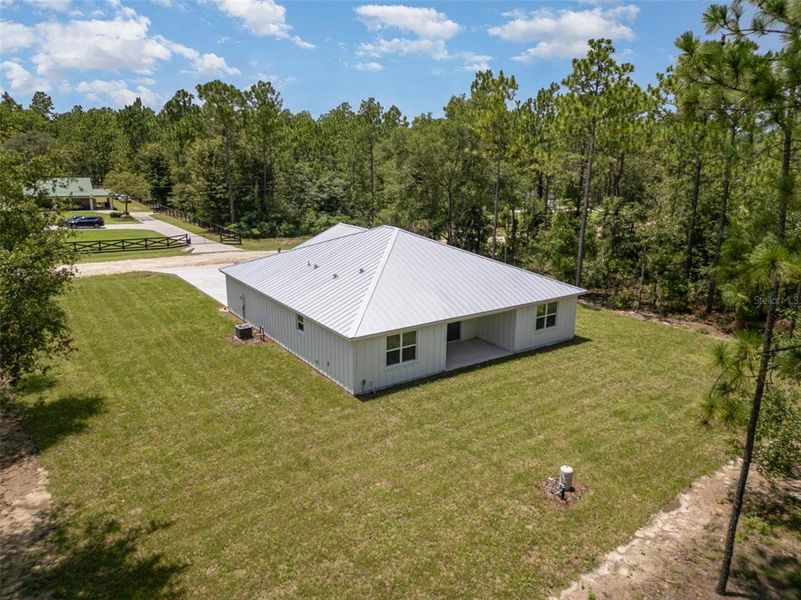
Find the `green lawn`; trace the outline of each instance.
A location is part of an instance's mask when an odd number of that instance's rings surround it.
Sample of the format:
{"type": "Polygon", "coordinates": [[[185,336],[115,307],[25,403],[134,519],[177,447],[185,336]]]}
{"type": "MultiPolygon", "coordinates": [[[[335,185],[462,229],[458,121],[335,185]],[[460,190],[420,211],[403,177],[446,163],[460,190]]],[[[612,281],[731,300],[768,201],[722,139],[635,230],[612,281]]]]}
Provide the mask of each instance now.
{"type": "MultiPolygon", "coordinates": [[[[307,237],[296,237],[294,238],[274,238],[252,239],[243,239],[240,247],[244,250],[251,251],[287,250],[295,246],[309,238],[307,237]]],[[[201,235],[213,241],[220,242],[219,235],[208,233],[200,227],[193,225],[167,215],[153,213],[153,217],[168,223],[175,225],[193,233],[201,235]]]]}
{"type": "Polygon", "coordinates": [[[390,392],[367,401],[354,399],[274,343],[237,344],[230,341],[234,321],[218,312],[216,303],[179,280],[165,275],[138,274],[79,279],[65,301],[77,348],[69,360],[59,362],[47,377],[34,380],[21,400],[24,426],[33,434],[46,469],[56,511],[56,542],[60,560],[40,575],[35,585],[55,587],[57,597],[151,598],[183,595],[193,598],[314,597],[359,598],[540,597],[564,585],[629,536],[694,479],[717,468],[725,460],[724,443],[716,433],[700,425],[698,406],[712,379],[708,351],[714,340],[694,332],[581,307],[578,314],[578,338],[572,343],[390,392]],[[564,509],[542,493],[540,484],[566,462],[576,468],[576,478],[592,489],[577,505],[564,509]]]}
{"type": "Polygon", "coordinates": [[[162,234],[152,230],[136,229],[83,229],[79,228],[72,230],[70,237],[70,241],[92,241],[101,240],[136,239],[157,237],[158,238],[164,237],[162,234]]]}
{"type": "MultiPolygon", "coordinates": [[[[154,238],[160,238],[165,236],[155,231],[139,229],[75,229],[68,241],[85,241],[154,238]]],[[[110,252],[94,253],[84,252],[80,253],[77,262],[81,263],[90,262],[101,262],[133,259],[154,258],[168,256],[175,256],[187,253],[186,248],[180,247],[176,248],[153,250],[139,250],[120,252],[110,252]]]]}
{"type": "Polygon", "coordinates": [[[104,213],[85,210],[87,211],[68,211],[64,212],[63,217],[65,219],[76,216],[98,216],[103,218],[106,223],[120,224],[131,223],[138,223],[138,221],[132,217],[111,217],[109,213],[104,213]]]}

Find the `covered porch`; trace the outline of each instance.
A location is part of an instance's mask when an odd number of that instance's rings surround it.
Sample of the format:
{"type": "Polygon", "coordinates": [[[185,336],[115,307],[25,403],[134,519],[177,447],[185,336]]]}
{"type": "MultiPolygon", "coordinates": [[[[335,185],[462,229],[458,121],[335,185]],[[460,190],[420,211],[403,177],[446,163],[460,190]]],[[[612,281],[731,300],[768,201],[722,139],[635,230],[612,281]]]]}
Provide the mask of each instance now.
{"type": "Polygon", "coordinates": [[[478,338],[472,338],[466,340],[454,341],[447,344],[446,365],[446,371],[450,371],[504,357],[513,353],[482,339],[478,338]]]}

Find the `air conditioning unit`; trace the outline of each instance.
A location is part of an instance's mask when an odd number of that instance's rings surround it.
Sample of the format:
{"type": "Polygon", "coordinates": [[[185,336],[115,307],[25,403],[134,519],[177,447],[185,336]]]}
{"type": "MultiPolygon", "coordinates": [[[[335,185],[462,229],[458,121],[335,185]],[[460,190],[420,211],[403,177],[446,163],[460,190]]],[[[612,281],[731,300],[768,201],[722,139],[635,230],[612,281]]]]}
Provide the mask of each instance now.
{"type": "Polygon", "coordinates": [[[242,340],[249,340],[253,338],[253,325],[249,323],[244,323],[235,325],[235,335],[237,339],[242,340]]]}

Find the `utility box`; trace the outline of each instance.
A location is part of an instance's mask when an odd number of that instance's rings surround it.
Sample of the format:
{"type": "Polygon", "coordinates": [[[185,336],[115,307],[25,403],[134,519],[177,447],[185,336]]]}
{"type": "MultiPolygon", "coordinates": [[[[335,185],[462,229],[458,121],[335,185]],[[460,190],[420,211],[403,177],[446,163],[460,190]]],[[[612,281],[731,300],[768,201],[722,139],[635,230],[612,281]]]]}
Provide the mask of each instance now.
{"type": "Polygon", "coordinates": [[[253,325],[248,323],[243,323],[235,325],[235,334],[236,338],[243,341],[253,339],[253,325]]]}
{"type": "Polygon", "coordinates": [[[565,490],[570,490],[572,487],[573,471],[573,467],[566,465],[560,466],[560,487],[565,490]]]}

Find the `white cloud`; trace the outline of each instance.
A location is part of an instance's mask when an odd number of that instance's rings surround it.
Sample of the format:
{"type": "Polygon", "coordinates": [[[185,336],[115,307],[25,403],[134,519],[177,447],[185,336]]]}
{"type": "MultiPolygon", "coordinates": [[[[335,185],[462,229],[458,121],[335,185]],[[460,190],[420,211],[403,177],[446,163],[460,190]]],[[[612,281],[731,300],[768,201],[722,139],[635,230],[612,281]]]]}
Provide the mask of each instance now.
{"type": "Polygon", "coordinates": [[[490,62],[493,58],[492,56],[474,53],[472,52],[465,52],[460,55],[463,63],[459,70],[471,72],[484,71],[490,69],[490,62]]]}
{"type": "Polygon", "coordinates": [[[208,76],[212,76],[224,74],[233,75],[240,73],[239,69],[227,65],[225,59],[213,53],[206,53],[202,54],[196,50],[179,43],[173,42],[161,36],[155,37],[159,42],[164,44],[169,50],[187,59],[192,65],[192,72],[208,76]]]}
{"type": "Polygon", "coordinates": [[[0,50],[3,54],[31,46],[36,42],[36,36],[34,30],[30,27],[18,23],[2,20],[0,20],[0,50]]]}
{"type": "Polygon", "coordinates": [[[16,61],[5,61],[0,64],[0,70],[4,76],[9,82],[11,90],[16,92],[31,93],[37,91],[47,91],[51,88],[49,82],[32,74],[16,61]]]}
{"type": "Polygon", "coordinates": [[[139,85],[135,90],[131,90],[126,82],[121,80],[100,80],[96,79],[91,81],[82,81],[78,83],[75,89],[80,92],[85,94],[87,98],[94,101],[101,100],[110,100],[115,106],[120,107],[133,103],[137,97],[141,98],[143,104],[151,106],[155,105],[159,102],[160,98],[157,94],[145,86],[139,85]]]}
{"type": "Polygon", "coordinates": [[[217,5],[221,11],[231,16],[241,19],[246,29],[254,35],[262,37],[271,37],[290,40],[299,47],[306,49],[314,48],[315,46],[292,34],[292,26],[286,22],[286,8],[272,0],[217,0],[217,5]]]}
{"type": "Polygon", "coordinates": [[[380,71],[384,69],[383,65],[377,62],[372,61],[370,62],[361,62],[354,64],[354,69],[359,71],[372,72],[376,72],[380,71]]]}
{"type": "Polygon", "coordinates": [[[361,43],[357,51],[357,55],[362,56],[367,56],[378,57],[390,54],[407,55],[412,55],[417,54],[430,56],[438,60],[445,59],[449,57],[448,51],[444,41],[439,40],[395,38],[388,40],[380,37],[376,42],[366,43],[361,43]]]}
{"type": "Polygon", "coordinates": [[[141,73],[150,73],[157,62],[171,59],[170,49],[162,42],[148,34],[149,20],[145,17],[138,16],[131,18],[116,17],[112,20],[75,20],[64,23],[54,21],[41,23],[35,27],[41,48],[32,58],[39,74],[48,77],[60,77],[70,70],[84,71],[94,69],[115,71],[130,70],[141,73]]]}
{"type": "Polygon", "coordinates": [[[537,43],[514,58],[525,63],[536,59],[567,58],[575,57],[585,53],[587,48],[587,40],[593,38],[610,38],[614,40],[632,40],[636,36],[629,25],[636,19],[639,9],[636,5],[628,4],[605,8],[599,7],[583,10],[559,10],[541,9],[526,14],[516,11],[504,14],[508,20],[502,25],[489,28],[489,33],[508,42],[537,43]]]}
{"type": "Polygon", "coordinates": [[[354,9],[360,20],[372,31],[379,31],[386,28],[394,28],[404,32],[413,33],[422,38],[432,40],[447,40],[453,37],[459,30],[459,25],[449,19],[446,15],[431,8],[413,7],[401,5],[365,5],[354,9]]]}
{"type": "Polygon", "coordinates": [[[204,53],[193,61],[194,71],[200,74],[207,75],[225,74],[232,75],[240,73],[239,69],[227,65],[225,59],[213,53],[204,53]]]}
{"type": "Polygon", "coordinates": [[[397,37],[389,39],[379,35],[372,41],[360,44],[357,50],[357,55],[362,56],[379,57],[392,54],[401,55],[427,55],[437,60],[444,60],[450,58],[446,43],[450,39],[459,31],[460,27],[445,14],[431,8],[413,7],[401,5],[364,5],[354,9],[358,19],[372,32],[380,32],[389,28],[412,34],[417,37],[397,37]]]}
{"type": "Polygon", "coordinates": [[[6,21],[0,22],[3,53],[31,46],[36,49],[31,59],[39,76],[54,80],[65,79],[70,72],[95,70],[110,71],[114,73],[129,71],[142,75],[151,75],[159,63],[171,60],[175,54],[191,62],[190,72],[204,75],[239,74],[239,69],[228,65],[223,57],[213,53],[202,53],[192,48],[173,42],[162,36],[149,33],[150,22],[147,17],[136,15],[126,16],[130,11],[114,0],[110,0],[118,15],[112,19],[69,20],[64,22],[54,20],[42,22],[32,27],[6,21]]]}
{"type": "Polygon", "coordinates": [[[24,0],[25,3],[37,9],[44,10],[49,10],[59,12],[65,12],[70,6],[72,0],[24,0]]]}

